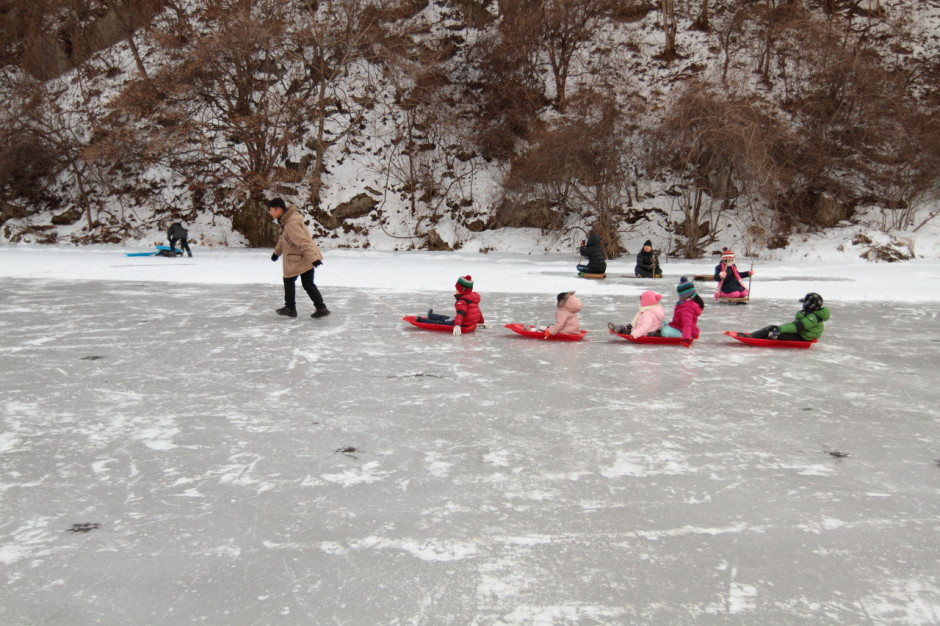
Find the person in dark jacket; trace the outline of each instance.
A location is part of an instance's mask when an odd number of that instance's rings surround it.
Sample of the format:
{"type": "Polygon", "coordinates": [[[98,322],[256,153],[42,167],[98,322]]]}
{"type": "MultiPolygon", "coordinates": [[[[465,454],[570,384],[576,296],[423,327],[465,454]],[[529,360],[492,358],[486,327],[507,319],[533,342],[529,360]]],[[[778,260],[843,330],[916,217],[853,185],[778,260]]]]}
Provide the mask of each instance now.
{"type": "Polygon", "coordinates": [[[823,334],[824,322],[829,320],[830,316],[829,309],[824,307],[822,296],[811,292],[798,301],[803,304],[802,310],[797,313],[795,321],[791,323],[778,326],[770,325],[752,333],[742,333],[742,335],[760,339],[771,339],[783,341],[812,341],[817,339],[823,334]]]}
{"type": "Polygon", "coordinates": [[[188,244],[188,232],[180,222],[174,222],[169,228],[167,232],[167,238],[172,252],[176,252],[175,244],[178,240],[182,249],[187,253],[189,257],[193,256],[188,244]]]}
{"type": "Polygon", "coordinates": [[[300,213],[293,207],[287,208],[282,198],[274,198],[268,202],[269,215],[283,227],[282,232],[271,256],[271,260],[276,262],[283,254],[283,281],[285,297],[285,306],[276,310],[279,315],[290,317],[297,317],[295,294],[296,280],[300,277],[302,286],[315,306],[315,312],[310,316],[317,319],[329,316],[331,312],[327,307],[321,294],[314,281],[315,269],[322,265],[323,256],[310,234],[300,213]]]}
{"type": "Polygon", "coordinates": [[[637,255],[637,260],[635,268],[635,276],[645,278],[662,278],[662,270],[659,264],[657,251],[654,251],[651,241],[647,240],[644,244],[641,250],[637,255]]]}
{"type": "Polygon", "coordinates": [[[581,257],[588,257],[588,264],[577,264],[577,272],[587,274],[606,274],[606,259],[603,248],[601,245],[599,236],[595,234],[591,234],[588,238],[586,244],[583,240],[579,249],[581,257]]]}

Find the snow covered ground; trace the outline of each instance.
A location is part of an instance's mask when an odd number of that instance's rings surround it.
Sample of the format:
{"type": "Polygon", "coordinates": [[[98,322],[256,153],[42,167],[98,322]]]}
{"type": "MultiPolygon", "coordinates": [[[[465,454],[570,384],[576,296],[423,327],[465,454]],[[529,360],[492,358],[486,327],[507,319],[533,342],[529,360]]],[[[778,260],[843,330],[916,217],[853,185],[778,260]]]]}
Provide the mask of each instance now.
{"type": "Polygon", "coordinates": [[[940,622],[940,393],[935,382],[940,346],[940,260],[876,265],[860,262],[758,262],[749,306],[708,306],[700,322],[704,336],[690,348],[632,345],[606,333],[607,320],[630,321],[641,290],[654,286],[672,305],[677,276],[711,273],[712,262],[668,262],[664,281],[632,280],[632,260],[612,261],[605,283],[574,278],[575,257],[330,251],[316,278],[334,315],[314,321],[303,297],[297,320],[273,315],[281,300],[280,269],[264,250],[194,249],[194,259],[128,258],[119,247],[73,248],[0,247],[0,622],[7,624],[335,623],[350,624],[866,624],[934,624],[940,622]],[[822,293],[834,314],[821,342],[807,351],[771,351],[740,345],[720,332],[791,320],[807,290],[822,293]],[[460,273],[474,276],[490,328],[458,338],[408,327],[399,315],[451,308],[450,290],[460,273]],[[576,288],[585,305],[581,326],[592,331],[580,344],[526,340],[501,327],[508,322],[551,320],[556,292],[576,288]]]}

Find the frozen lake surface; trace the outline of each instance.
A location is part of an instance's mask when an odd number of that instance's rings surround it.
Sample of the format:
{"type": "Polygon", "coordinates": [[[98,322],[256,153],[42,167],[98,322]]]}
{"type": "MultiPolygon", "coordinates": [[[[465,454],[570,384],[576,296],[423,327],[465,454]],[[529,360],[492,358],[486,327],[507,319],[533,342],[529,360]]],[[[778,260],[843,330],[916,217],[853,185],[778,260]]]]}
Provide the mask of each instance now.
{"type": "Polygon", "coordinates": [[[275,274],[266,286],[0,278],[0,622],[7,624],[170,624],[194,622],[244,624],[935,624],[940,622],[940,391],[937,386],[938,304],[830,303],[833,317],[820,344],[805,352],[746,347],[719,333],[790,321],[799,305],[791,300],[756,300],[746,307],[708,305],[700,321],[704,336],[691,348],[633,345],[606,333],[606,321],[629,322],[635,298],[586,292],[581,327],[593,330],[581,343],[535,341],[514,336],[500,324],[550,319],[552,294],[483,293],[489,328],[459,338],[412,329],[397,314],[449,309],[448,282],[438,294],[390,294],[349,287],[323,288],[333,316],[313,321],[306,301],[297,320],[275,316],[281,289],[275,274]]]}

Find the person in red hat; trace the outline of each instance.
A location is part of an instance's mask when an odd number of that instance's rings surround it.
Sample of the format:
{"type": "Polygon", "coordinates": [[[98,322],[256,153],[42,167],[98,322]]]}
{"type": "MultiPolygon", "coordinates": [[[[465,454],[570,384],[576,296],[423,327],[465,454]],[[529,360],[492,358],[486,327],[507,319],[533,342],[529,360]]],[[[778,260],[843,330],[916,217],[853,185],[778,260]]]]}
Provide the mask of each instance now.
{"type": "Polygon", "coordinates": [[[469,275],[459,277],[455,285],[455,314],[453,318],[440,314],[433,313],[433,309],[429,309],[427,316],[423,318],[419,317],[416,321],[437,324],[453,326],[453,335],[458,336],[462,334],[462,328],[473,326],[484,323],[484,317],[479,306],[481,299],[479,294],[473,290],[474,286],[473,278],[469,275]]]}
{"type": "Polygon", "coordinates": [[[746,298],[750,295],[748,290],[741,281],[741,279],[754,276],[754,271],[747,271],[741,272],[736,268],[735,261],[735,255],[732,250],[725,248],[722,253],[721,261],[716,267],[714,273],[714,280],[719,284],[714,296],[716,300],[721,297],[738,298],[746,298]]]}

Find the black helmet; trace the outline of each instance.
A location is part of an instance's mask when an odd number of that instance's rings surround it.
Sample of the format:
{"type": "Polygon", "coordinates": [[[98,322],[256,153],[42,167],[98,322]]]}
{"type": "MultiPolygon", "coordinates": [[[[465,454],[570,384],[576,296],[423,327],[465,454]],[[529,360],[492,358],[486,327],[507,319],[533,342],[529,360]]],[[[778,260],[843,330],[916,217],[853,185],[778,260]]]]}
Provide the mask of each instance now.
{"type": "Polygon", "coordinates": [[[805,295],[800,301],[803,305],[803,310],[808,313],[816,311],[823,307],[823,298],[819,294],[811,292],[805,295]]]}

